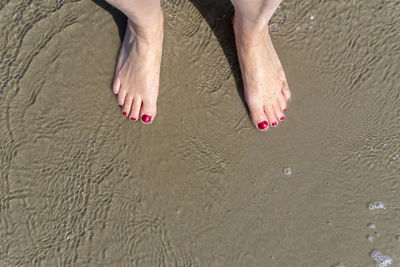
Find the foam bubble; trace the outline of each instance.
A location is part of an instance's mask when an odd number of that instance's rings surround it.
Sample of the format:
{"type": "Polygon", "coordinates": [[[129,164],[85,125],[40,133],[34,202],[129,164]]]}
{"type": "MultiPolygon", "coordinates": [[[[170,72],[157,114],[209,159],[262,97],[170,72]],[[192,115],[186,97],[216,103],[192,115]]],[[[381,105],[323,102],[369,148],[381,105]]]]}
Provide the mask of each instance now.
{"type": "Polygon", "coordinates": [[[374,239],[373,236],[369,235],[367,235],[367,239],[372,243],[374,239]]]}
{"type": "Polygon", "coordinates": [[[386,210],[384,209],[386,209],[383,203],[384,202],[379,201],[375,201],[375,202],[370,203],[368,207],[369,210],[382,209],[386,210]]]}
{"type": "Polygon", "coordinates": [[[376,229],[376,225],[372,223],[370,223],[369,225],[368,223],[368,228],[372,229],[376,229]]]}
{"type": "Polygon", "coordinates": [[[374,250],[373,252],[372,250],[371,256],[376,262],[376,266],[379,267],[385,267],[392,264],[393,262],[393,260],[389,257],[385,255],[381,252],[378,250],[374,250]]]}
{"type": "Polygon", "coordinates": [[[290,167],[285,167],[287,168],[283,168],[285,169],[283,170],[285,175],[289,176],[290,175],[292,174],[292,171],[290,167]]]}
{"type": "Polygon", "coordinates": [[[333,267],[345,267],[345,265],[341,263],[338,264],[333,267]]]}

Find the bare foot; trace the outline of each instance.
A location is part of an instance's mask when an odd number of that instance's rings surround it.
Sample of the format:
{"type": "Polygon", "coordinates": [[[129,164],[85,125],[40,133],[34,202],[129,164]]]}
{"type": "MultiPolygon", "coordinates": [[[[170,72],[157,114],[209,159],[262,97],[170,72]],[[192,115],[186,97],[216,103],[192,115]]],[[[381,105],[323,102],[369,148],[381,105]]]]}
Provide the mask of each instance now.
{"type": "Polygon", "coordinates": [[[159,82],[160,68],[162,53],[163,29],[163,15],[160,11],[159,21],[153,21],[152,25],[145,28],[138,28],[129,18],[127,25],[125,36],[120,52],[114,78],[113,89],[114,94],[117,94],[117,98],[118,104],[121,108],[124,116],[128,116],[132,121],[136,121],[140,117],[142,122],[147,124],[153,121],[157,112],[157,101],[159,89],[159,82]]]}
{"type": "Polygon", "coordinates": [[[268,30],[268,26],[249,21],[245,21],[246,18],[238,16],[233,19],[235,38],[244,86],[244,94],[250,111],[253,124],[260,130],[266,130],[270,125],[276,127],[279,121],[283,121],[287,103],[291,96],[283,69],[278,56],[273,46],[268,30]]]}

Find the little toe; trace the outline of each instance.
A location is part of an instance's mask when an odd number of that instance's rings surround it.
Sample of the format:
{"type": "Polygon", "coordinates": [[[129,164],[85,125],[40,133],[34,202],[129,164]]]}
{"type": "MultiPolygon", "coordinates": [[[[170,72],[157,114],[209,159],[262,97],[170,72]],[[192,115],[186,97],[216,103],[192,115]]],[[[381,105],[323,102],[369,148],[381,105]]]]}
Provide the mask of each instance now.
{"type": "Polygon", "coordinates": [[[156,115],[157,111],[156,104],[154,101],[143,99],[142,102],[142,107],[140,113],[141,121],[146,124],[151,124],[154,119],[156,115]]]}
{"type": "Polygon", "coordinates": [[[123,115],[126,116],[130,113],[131,109],[131,107],[133,99],[131,96],[127,95],[126,96],[124,102],[124,104],[122,110],[123,115]]]}
{"type": "Polygon", "coordinates": [[[286,102],[287,101],[291,98],[291,93],[288,86],[286,82],[284,82],[282,88],[282,93],[285,98],[286,102]]]}
{"type": "Polygon", "coordinates": [[[139,97],[137,97],[133,99],[132,104],[130,116],[130,118],[132,121],[136,121],[139,117],[139,114],[142,102],[141,101],[139,97]]]}
{"type": "Polygon", "coordinates": [[[266,130],[269,126],[266,115],[263,109],[263,106],[256,101],[252,102],[253,101],[248,101],[249,105],[248,104],[251,115],[252,120],[255,127],[261,131],[262,131],[266,130]]]}
{"type": "Polygon", "coordinates": [[[114,82],[113,83],[113,92],[114,94],[118,94],[120,87],[121,83],[119,78],[115,78],[114,82]]]}
{"type": "Polygon", "coordinates": [[[273,127],[276,127],[278,125],[278,121],[276,117],[275,112],[273,105],[269,104],[271,105],[266,105],[264,108],[266,114],[268,119],[269,124],[273,127]]]}

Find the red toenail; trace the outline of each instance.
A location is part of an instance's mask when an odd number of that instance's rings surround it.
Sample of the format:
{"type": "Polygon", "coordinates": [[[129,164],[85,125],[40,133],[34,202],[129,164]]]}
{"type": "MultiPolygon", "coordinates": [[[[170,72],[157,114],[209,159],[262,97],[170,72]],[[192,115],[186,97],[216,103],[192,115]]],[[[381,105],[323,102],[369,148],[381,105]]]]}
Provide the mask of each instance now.
{"type": "Polygon", "coordinates": [[[123,112],[123,115],[126,116],[128,114],[125,112],[123,112]]]}
{"type": "Polygon", "coordinates": [[[258,125],[258,128],[261,130],[263,130],[267,128],[268,128],[268,123],[266,121],[262,121],[264,122],[260,122],[258,125]]]}
{"type": "Polygon", "coordinates": [[[284,109],[283,112],[286,112],[286,109],[284,109]]]}
{"type": "Polygon", "coordinates": [[[129,118],[133,121],[136,121],[136,118],[133,117],[129,118]]]}
{"type": "Polygon", "coordinates": [[[149,123],[151,120],[151,116],[147,115],[143,115],[142,117],[142,121],[146,123],[149,123]]]}
{"type": "Polygon", "coordinates": [[[280,119],[280,121],[283,121],[284,120],[284,116],[283,115],[280,119]]]}
{"type": "Polygon", "coordinates": [[[276,125],[277,127],[277,122],[273,122],[271,125],[275,127],[276,125]]]}
{"type": "Polygon", "coordinates": [[[124,106],[120,105],[118,106],[121,108],[124,106]]]}

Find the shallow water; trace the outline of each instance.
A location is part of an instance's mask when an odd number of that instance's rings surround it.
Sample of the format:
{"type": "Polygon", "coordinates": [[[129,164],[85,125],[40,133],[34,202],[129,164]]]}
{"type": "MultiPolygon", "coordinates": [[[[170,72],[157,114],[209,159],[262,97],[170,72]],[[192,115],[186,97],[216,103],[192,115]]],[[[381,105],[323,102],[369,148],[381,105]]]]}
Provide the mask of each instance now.
{"type": "Polygon", "coordinates": [[[393,267],[400,263],[400,197],[399,192],[400,116],[398,73],[400,69],[400,1],[284,1],[270,22],[272,37],[285,69],[293,95],[284,122],[267,133],[260,133],[254,129],[242,100],[240,75],[230,27],[231,7],[227,1],[169,0],[163,3],[166,21],[158,116],[151,127],[129,121],[122,116],[110,88],[119,48],[123,17],[100,1],[0,0],[0,156],[0,266],[166,266],[366,266],[375,266],[376,250],[393,260],[393,267]]]}

